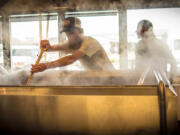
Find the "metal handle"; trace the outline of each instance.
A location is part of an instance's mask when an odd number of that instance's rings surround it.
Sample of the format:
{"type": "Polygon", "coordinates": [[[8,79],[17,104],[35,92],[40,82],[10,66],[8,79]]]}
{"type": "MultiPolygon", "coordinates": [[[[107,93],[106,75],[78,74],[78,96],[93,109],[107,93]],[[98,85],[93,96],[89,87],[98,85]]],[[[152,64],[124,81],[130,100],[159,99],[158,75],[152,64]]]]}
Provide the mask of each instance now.
{"type": "MultiPolygon", "coordinates": [[[[42,16],[40,13],[39,22],[39,38],[41,42],[42,39],[42,16]]],[[[40,53],[36,62],[35,65],[38,64],[39,64],[40,61],[44,52],[44,49],[41,49],[40,53]]],[[[30,75],[28,78],[27,83],[26,81],[26,86],[28,86],[29,85],[33,75],[32,71],[30,75]]],[[[47,26],[49,29],[49,24],[47,26]]],[[[47,33],[46,37],[48,35],[47,33]]],[[[48,29],[47,32],[48,34],[48,29]]]]}
{"type": "Polygon", "coordinates": [[[154,70],[154,72],[153,70],[155,76],[158,83],[158,96],[159,104],[160,120],[160,134],[163,135],[167,135],[167,116],[166,101],[166,97],[165,82],[164,84],[163,79],[160,73],[159,72],[154,70]]]}
{"type": "Polygon", "coordinates": [[[159,82],[158,91],[159,104],[160,118],[160,131],[161,135],[167,135],[167,115],[166,100],[166,96],[165,85],[163,81],[161,81],[159,82]]]}

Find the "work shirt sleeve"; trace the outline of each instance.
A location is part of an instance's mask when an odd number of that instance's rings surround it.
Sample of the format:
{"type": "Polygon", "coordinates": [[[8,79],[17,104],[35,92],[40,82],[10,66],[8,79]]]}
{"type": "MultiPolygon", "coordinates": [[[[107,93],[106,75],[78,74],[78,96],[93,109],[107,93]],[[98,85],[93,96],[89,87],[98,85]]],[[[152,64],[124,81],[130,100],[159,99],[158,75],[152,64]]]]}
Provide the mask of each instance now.
{"type": "Polygon", "coordinates": [[[85,38],[87,39],[84,39],[81,47],[79,50],[80,51],[86,55],[90,57],[92,57],[96,52],[100,50],[100,46],[98,42],[94,39],[89,38],[85,38]]]}

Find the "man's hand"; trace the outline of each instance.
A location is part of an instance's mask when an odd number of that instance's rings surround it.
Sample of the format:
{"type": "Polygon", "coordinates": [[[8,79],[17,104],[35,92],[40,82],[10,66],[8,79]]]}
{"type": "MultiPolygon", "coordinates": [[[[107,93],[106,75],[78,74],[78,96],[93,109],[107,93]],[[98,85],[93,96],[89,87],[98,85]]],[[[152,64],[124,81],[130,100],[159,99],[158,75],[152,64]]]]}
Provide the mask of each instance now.
{"type": "Polygon", "coordinates": [[[51,47],[51,44],[50,46],[49,40],[41,40],[40,44],[40,48],[46,50],[44,51],[48,51],[51,47]]]}
{"type": "Polygon", "coordinates": [[[41,64],[33,65],[32,66],[31,71],[32,73],[41,72],[47,69],[47,63],[39,63],[41,64]]]}

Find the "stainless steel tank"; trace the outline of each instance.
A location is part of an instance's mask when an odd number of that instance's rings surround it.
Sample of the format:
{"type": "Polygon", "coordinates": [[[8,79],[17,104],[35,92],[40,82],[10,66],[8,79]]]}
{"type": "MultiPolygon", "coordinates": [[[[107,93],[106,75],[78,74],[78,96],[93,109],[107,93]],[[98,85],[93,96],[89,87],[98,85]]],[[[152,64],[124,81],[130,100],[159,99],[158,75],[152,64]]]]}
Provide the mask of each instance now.
{"type": "MultiPolygon", "coordinates": [[[[160,104],[158,96],[158,86],[89,86],[81,87],[77,86],[37,87],[10,87],[0,86],[0,134],[40,134],[50,134],[48,135],[57,134],[97,134],[109,135],[111,134],[134,135],[157,135],[161,134],[160,117],[160,104]]],[[[177,116],[176,97],[166,86],[166,98],[167,128],[166,130],[168,135],[173,135],[177,134],[177,116]]]]}

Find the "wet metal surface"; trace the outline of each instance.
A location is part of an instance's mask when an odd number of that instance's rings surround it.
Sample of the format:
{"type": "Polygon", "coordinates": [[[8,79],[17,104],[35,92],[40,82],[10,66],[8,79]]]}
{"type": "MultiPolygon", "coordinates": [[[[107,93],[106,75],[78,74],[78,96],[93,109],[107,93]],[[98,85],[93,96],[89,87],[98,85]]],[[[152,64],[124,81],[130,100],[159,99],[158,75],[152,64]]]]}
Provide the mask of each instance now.
{"type": "MultiPolygon", "coordinates": [[[[112,134],[135,135],[156,135],[160,134],[160,125],[159,106],[157,92],[158,87],[154,86],[113,86],[105,87],[101,86],[73,87],[74,86],[66,87],[6,87],[0,86],[0,125],[1,129],[0,132],[4,134],[103,134],[107,135],[112,134]]],[[[168,88],[166,88],[167,114],[167,119],[168,135],[176,134],[177,126],[177,117],[176,96],[173,95],[168,88]]]]}

